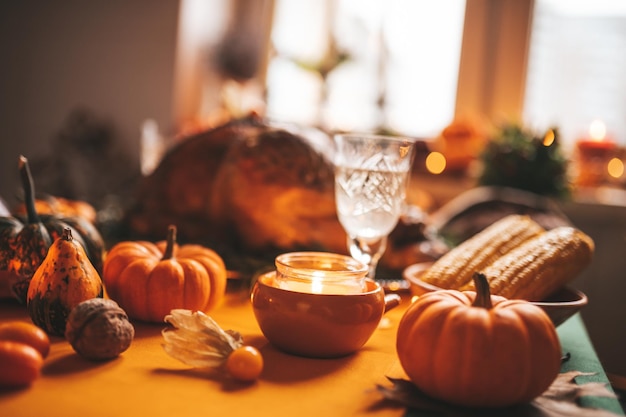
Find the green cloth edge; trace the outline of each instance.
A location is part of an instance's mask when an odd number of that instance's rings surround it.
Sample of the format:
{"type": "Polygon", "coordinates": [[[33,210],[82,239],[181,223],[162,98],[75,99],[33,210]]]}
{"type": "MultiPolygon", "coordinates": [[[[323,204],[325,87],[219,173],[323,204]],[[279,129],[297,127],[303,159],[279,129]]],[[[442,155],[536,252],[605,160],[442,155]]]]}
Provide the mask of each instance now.
{"type": "MultiPolygon", "coordinates": [[[[581,384],[592,382],[597,382],[605,384],[610,391],[614,392],[607,376],[598,357],[579,313],[578,313],[556,328],[560,339],[564,354],[570,353],[571,358],[562,365],[561,372],[576,371],[588,373],[594,373],[594,375],[576,377],[576,383],[581,384]]],[[[624,411],[617,399],[600,397],[582,397],[580,401],[582,406],[590,408],[601,408],[610,411],[619,415],[624,415],[624,411]]]]}

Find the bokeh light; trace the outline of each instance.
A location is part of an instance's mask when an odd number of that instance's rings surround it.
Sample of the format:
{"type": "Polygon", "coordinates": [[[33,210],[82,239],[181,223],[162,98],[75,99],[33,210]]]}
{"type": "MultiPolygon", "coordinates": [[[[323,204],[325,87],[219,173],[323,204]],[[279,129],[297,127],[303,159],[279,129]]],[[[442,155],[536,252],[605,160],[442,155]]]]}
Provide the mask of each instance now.
{"type": "Polygon", "coordinates": [[[438,152],[431,152],[426,158],[425,162],[426,168],[430,173],[435,174],[441,174],[445,170],[446,164],[446,158],[442,153],[438,152]]]}
{"type": "Polygon", "coordinates": [[[614,178],[619,178],[623,175],[624,171],[624,164],[622,160],[618,158],[612,158],[609,162],[607,166],[607,170],[609,175],[614,178]]]}

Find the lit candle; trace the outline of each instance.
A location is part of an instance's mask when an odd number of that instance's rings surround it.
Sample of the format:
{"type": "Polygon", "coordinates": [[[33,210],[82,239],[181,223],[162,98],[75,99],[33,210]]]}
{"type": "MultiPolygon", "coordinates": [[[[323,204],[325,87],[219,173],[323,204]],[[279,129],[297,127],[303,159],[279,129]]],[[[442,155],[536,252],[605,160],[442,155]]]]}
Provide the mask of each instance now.
{"type": "Polygon", "coordinates": [[[616,144],[607,136],[605,124],[599,120],[594,120],[591,124],[589,130],[589,136],[585,138],[580,139],[577,143],[578,150],[583,154],[590,153],[603,155],[608,151],[612,151],[616,148],[616,144]]]}
{"type": "Polygon", "coordinates": [[[285,278],[280,278],[276,277],[277,287],[286,290],[297,292],[313,294],[338,295],[345,295],[362,293],[364,290],[364,283],[357,280],[344,280],[341,282],[334,281],[325,277],[315,277],[311,279],[285,278]]]}
{"type": "Polygon", "coordinates": [[[292,291],[315,294],[352,294],[363,293],[365,286],[365,277],[368,271],[366,266],[350,257],[342,255],[322,252],[296,252],[280,255],[276,259],[276,284],[279,288],[292,291]]]}
{"type": "Polygon", "coordinates": [[[617,150],[617,145],[607,134],[606,126],[601,120],[594,120],[590,126],[588,136],[577,141],[576,145],[578,152],[578,174],[576,182],[580,186],[595,186],[607,180],[609,162],[615,154],[617,150]]]}

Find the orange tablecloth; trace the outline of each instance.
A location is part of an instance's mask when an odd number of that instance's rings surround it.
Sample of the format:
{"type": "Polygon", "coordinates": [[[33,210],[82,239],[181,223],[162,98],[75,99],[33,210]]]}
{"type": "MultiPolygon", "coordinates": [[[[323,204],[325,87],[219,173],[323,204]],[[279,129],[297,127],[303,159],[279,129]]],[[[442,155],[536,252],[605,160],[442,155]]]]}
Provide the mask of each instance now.
{"type": "MultiPolygon", "coordinates": [[[[362,350],[353,355],[338,359],[308,359],[282,353],[269,345],[258,328],[245,291],[230,295],[221,306],[210,314],[223,328],[240,331],[247,343],[258,347],[264,356],[265,367],[260,379],[252,384],[237,383],[221,375],[189,367],[168,356],[161,347],[162,339],[160,332],[164,326],[135,323],[136,336],[130,348],[117,359],[102,363],[89,362],[78,356],[63,338],[55,338],[41,377],[30,388],[14,391],[0,391],[0,417],[37,416],[90,417],[161,416],[176,417],[209,416],[346,416],[358,414],[400,416],[406,412],[404,408],[376,407],[382,397],[373,390],[377,383],[387,384],[386,376],[404,377],[395,352],[395,334],[398,322],[408,303],[406,299],[401,306],[387,313],[388,327],[378,329],[362,350]]],[[[0,300],[0,321],[11,319],[30,320],[23,306],[0,300]]]]}
{"type": "MultiPolygon", "coordinates": [[[[430,414],[392,406],[387,403],[381,408],[381,396],[374,391],[376,384],[390,385],[385,376],[406,378],[396,356],[395,345],[397,325],[409,303],[408,296],[401,305],[386,314],[383,324],[360,351],[347,357],[336,359],[310,359],[285,354],[272,347],[263,336],[254,318],[247,291],[229,292],[228,299],[210,315],[224,328],[240,331],[247,343],[258,347],[264,356],[265,368],[259,380],[251,384],[238,383],[218,373],[191,368],[168,356],[161,347],[163,325],[135,323],[136,336],[130,348],[115,360],[101,363],[90,362],[79,357],[63,338],[54,338],[50,355],[45,362],[42,376],[29,388],[10,391],[0,390],[0,417],[116,417],[275,416],[308,416],[323,417],[360,415],[375,416],[425,416],[430,414]]],[[[575,370],[594,373],[579,382],[608,382],[587,335],[581,319],[578,314],[558,328],[563,350],[572,354],[571,360],[563,364],[562,371],[575,370]]],[[[30,321],[25,308],[15,302],[0,299],[0,322],[14,319],[30,321]]],[[[603,408],[623,415],[619,402],[611,398],[584,397],[585,406],[603,408]]]]}

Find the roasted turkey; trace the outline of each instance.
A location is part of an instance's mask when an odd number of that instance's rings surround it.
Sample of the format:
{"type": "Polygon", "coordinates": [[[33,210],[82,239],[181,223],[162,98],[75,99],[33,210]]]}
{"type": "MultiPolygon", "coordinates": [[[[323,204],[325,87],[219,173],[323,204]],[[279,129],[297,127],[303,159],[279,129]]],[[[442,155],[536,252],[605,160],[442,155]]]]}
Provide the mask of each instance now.
{"type": "Polygon", "coordinates": [[[179,240],[205,242],[238,251],[243,254],[270,254],[279,251],[301,249],[319,249],[345,252],[345,235],[337,219],[334,203],[334,176],[329,154],[332,150],[332,144],[328,136],[315,132],[304,134],[268,124],[256,116],[249,116],[181,140],[167,153],[153,173],[143,179],[138,191],[135,205],[130,209],[126,217],[127,225],[134,235],[151,239],[163,238],[169,224],[177,225],[179,240]]]}

